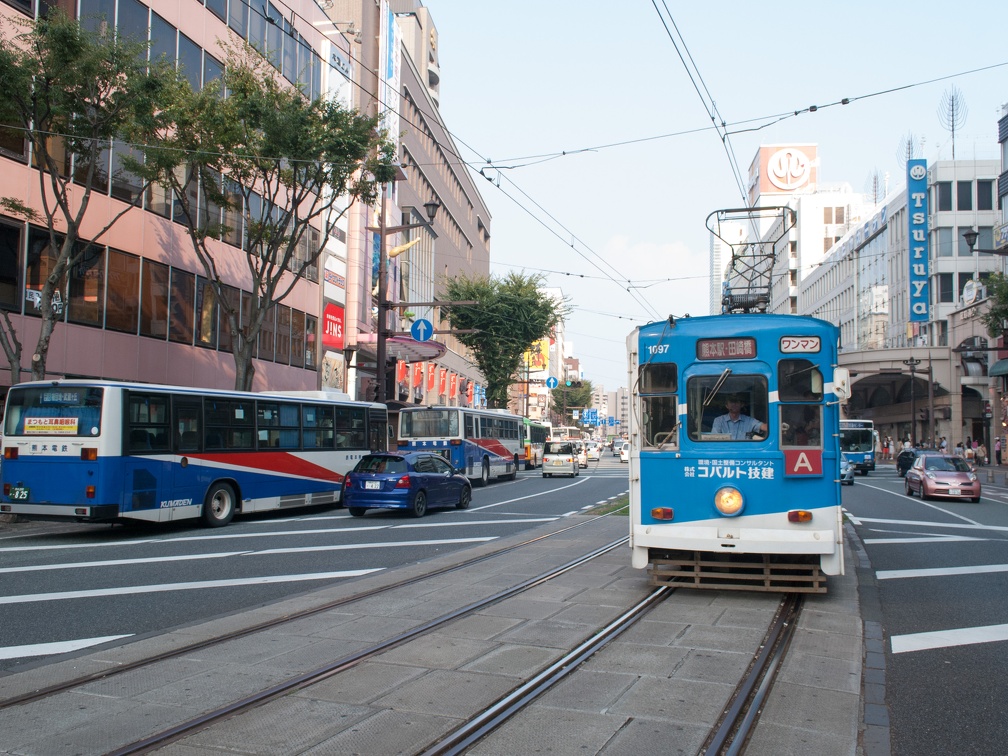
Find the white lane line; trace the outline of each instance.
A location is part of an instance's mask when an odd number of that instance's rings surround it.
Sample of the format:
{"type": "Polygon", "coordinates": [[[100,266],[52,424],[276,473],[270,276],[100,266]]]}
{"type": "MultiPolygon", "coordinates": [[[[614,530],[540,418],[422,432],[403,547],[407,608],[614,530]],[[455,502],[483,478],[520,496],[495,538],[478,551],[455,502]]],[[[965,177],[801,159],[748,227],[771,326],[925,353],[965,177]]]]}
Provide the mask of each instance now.
{"type": "Polygon", "coordinates": [[[585,478],[557,488],[549,489],[548,491],[540,492],[534,494],[510,499],[493,504],[486,505],[479,507],[473,507],[468,511],[479,511],[529,499],[537,498],[547,493],[551,493],[559,491],[588,482],[585,478]]]}
{"type": "Polygon", "coordinates": [[[426,545],[438,545],[480,543],[494,540],[498,537],[473,537],[469,538],[402,541],[395,541],[359,544],[324,545],[206,554],[200,554],[120,560],[110,560],[91,562],[61,563],[45,565],[33,565],[2,569],[3,574],[15,572],[28,572],[65,569],[78,569],[82,568],[116,566],[135,564],[153,564],[163,562],[190,561],[241,556],[253,556],[331,551],[338,550],[359,550],[385,548],[406,547],[414,548],[426,545]]]}
{"type": "Polygon", "coordinates": [[[42,565],[34,565],[15,567],[6,567],[2,569],[3,574],[64,569],[72,569],[117,566],[140,564],[225,558],[248,554],[256,552],[243,551],[239,552],[230,552],[159,557],[67,563],[61,563],[42,565]]]}
{"type": "Polygon", "coordinates": [[[497,537],[478,537],[474,538],[454,539],[442,539],[415,541],[386,542],[366,545],[354,544],[346,544],[311,547],[293,547],[262,550],[249,553],[255,555],[268,555],[300,553],[345,550],[357,550],[363,548],[409,547],[414,548],[422,546],[489,542],[497,539],[497,537]]]}
{"type": "Polygon", "coordinates": [[[16,646],[0,647],[0,659],[8,659],[32,657],[65,653],[132,636],[132,634],[88,638],[66,641],[24,645],[16,646]]]}
{"type": "Polygon", "coordinates": [[[54,601],[111,596],[207,589],[308,581],[328,580],[361,576],[381,571],[382,567],[369,569],[340,571],[334,572],[268,576],[238,579],[130,586],[102,589],[17,595],[0,597],[0,605],[54,601]]]}
{"type": "Polygon", "coordinates": [[[977,528],[981,528],[985,531],[1000,532],[1008,532],[1008,526],[998,526],[975,523],[967,524],[947,523],[931,521],[903,520],[876,518],[866,518],[862,517],[861,522],[865,524],[883,524],[904,526],[923,527],[960,530],[965,529],[972,530],[977,528]]]}
{"type": "Polygon", "coordinates": [[[555,521],[557,517],[552,516],[550,517],[528,518],[505,521],[497,520],[487,521],[465,520],[447,522],[439,522],[435,521],[424,523],[412,523],[392,526],[392,529],[440,528],[479,525],[492,525],[496,526],[527,523],[550,522],[555,521]]]}
{"type": "Polygon", "coordinates": [[[1008,572],[1008,564],[996,564],[992,565],[980,565],[960,567],[928,568],[901,570],[885,570],[876,572],[876,578],[880,580],[895,579],[905,579],[923,577],[939,577],[986,574],[1008,572]]]}
{"type": "Polygon", "coordinates": [[[867,545],[919,544],[924,543],[953,542],[982,541],[986,541],[991,539],[976,538],[965,536],[932,536],[928,537],[920,536],[922,537],[890,538],[869,538],[863,539],[863,543],[867,545]]]}
{"type": "Polygon", "coordinates": [[[1002,641],[1008,640],[1008,624],[946,630],[893,636],[890,640],[892,653],[901,653],[933,649],[1002,641]]]}

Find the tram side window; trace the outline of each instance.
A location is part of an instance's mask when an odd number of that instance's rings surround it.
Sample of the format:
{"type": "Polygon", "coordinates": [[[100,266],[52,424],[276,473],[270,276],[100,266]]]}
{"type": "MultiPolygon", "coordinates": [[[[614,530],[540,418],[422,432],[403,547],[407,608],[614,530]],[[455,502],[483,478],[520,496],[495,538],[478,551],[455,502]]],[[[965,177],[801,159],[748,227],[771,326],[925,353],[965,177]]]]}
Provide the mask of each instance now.
{"type": "Polygon", "coordinates": [[[808,359],[781,359],[778,364],[778,377],[779,399],[783,402],[797,401],[812,402],[821,402],[823,398],[823,389],[824,383],[822,374],[818,367],[808,359]]]}
{"type": "Polygon", "coordinates": [[[643,364],[639,372],[639,389],[642,409],[641,426],[644,447],[652,447],[678,449],[678,438],[677,365],[669,363],[643,364]]]}
{"type": "Polygon", "coordinates": [[[761,375],[738,375],[727,372],[720,374],[703,375],[690,377],[686,385],[688,433],[690,440],[708,442],[745,441],[760,441],[765,439],[765,427],[769,420],[767,378],[761,375]]]}
{"type": "Polygon", "coordinates": [[[781,447],[811,447],[822,448],[823,444],[822,423],[822,406],[817,404],[780,404],[780,411],[781,447]]]}

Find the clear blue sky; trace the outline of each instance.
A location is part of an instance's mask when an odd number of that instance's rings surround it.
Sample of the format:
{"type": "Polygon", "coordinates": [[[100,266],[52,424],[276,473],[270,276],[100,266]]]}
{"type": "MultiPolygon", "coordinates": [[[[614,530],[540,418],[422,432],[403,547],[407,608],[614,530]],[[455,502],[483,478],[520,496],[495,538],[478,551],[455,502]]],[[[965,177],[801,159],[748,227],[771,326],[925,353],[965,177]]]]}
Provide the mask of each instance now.
{"type": "Polygon", "coordinates": [[[1004,44],[1008,14],[1002,2],[770,3],[676,3],[665,0],[627,0],[623,2],[425,0],[439,34],[441,112],[465,159],[477,166],[491,160],[501,185],[480,179],[479,188],[492,213],[491,272],[545,272],[548,285],[562,288],[575,307],[566,327],[587,378],[611,391],[626,384],[625,338],[635,325],[670,314],[707,314],[709,237],[704,222],[712,211],[743,206],[728,155],[661,19],[675,35],[666,4],[702,82],[729,128],[731,152],[744,179],[759,144],[818,143],[821,184],[846,182],[863,192],[872,173],[888,174],[890,191],[900,191],[905,182],[898,148],[908,135],[923,143],[922,158],[951,160],[951,137],[937,116],[943,96],[955,86],[969,111],[956,136],[956,159],[997,159],[997,121],[1008,98],[1008,47],[1004,44]],[[820,110],[770,122],[815,104],[820,110]],[[626,292],[629,285],[647,302],[643,305],[626,292]],[[847,97],[851,104],[826,107],[847,97]]]}

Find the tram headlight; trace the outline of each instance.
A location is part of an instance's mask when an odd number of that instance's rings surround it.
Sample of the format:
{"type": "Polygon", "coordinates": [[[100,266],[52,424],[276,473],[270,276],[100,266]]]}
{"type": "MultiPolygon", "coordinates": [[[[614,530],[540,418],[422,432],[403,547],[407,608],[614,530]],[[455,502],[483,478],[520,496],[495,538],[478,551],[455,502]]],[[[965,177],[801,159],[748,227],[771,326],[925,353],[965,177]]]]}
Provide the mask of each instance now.
{"type": "Polygon", "coordinates": [[[733,487],[727,486],[718,490],[714,496],[714,504],[716,509],[722,514],[726,516],[735,516],[741,513],[744,506],[744,500],[740,491],[733,487]]]}

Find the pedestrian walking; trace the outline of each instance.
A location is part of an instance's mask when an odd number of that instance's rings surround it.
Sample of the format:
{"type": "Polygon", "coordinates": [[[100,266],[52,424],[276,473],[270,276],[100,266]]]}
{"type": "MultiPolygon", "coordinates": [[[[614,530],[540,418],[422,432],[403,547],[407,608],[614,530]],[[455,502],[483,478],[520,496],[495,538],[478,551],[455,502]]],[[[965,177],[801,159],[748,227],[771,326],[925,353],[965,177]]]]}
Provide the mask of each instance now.
{"type": "Polygon", "coordinates": [[[1002,449],[1001,438],[997,436],[994,447],[996,464],[999,466],[1002,464],[1002,449]]]}
{"type": "Polygon", "coordinates": [[[981,466],[985,466],[987,463],[987,451],[984,443],[979,443],[977,450],[977,455],[976,453],[977,463],[981,466]]]}

